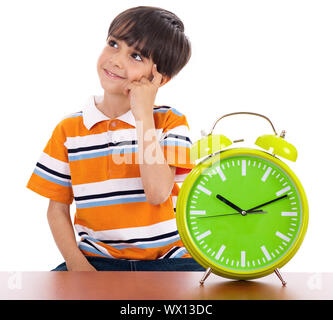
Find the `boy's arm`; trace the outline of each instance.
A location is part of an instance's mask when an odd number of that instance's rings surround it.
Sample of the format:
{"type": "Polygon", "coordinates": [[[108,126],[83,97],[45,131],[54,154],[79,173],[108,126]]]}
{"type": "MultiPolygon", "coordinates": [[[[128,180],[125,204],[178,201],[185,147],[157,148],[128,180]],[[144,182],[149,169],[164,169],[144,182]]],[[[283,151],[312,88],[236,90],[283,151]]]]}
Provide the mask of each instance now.
{"type": "Polygon", "coordinates": [[[147,201],[154,205],[158,205],[166,201],[173,187],[176,168],[177,167],[169,166],[165,158],[156,133],[153,115],[152,115],[136,123],[137,127],[141,129],[138,133],[138,151],[142,156],[140,160],[140,172],[143,186],[147,201]]]}
{"type": "Polygon", "coordinates": [[[70,212],[69,205],[54,200],[50,200],[47,215],[48,220],[49,224],[51,230],[55,241],[66,263],[68,271],[97,271],[88,261],[79,249],[76,242],[75,235],[73,227],[70,216],[70,212]]]}
{"type": "Polygon", "coordinates": [[[129,96],[131,109],[136,120],[139,160],[141,178],[147,201],[154,205],[158,205],[166,201],[173,187],[176,168],[169,166],[166,161],[156,133],[153,112],[153,108],[155,97],[159,87],[160,87],[170,80],[158,72],[156,64],[152,65],[152,81],[144,76],[138,81],[134,81],[129,84],[125,91],[129,96]]]}

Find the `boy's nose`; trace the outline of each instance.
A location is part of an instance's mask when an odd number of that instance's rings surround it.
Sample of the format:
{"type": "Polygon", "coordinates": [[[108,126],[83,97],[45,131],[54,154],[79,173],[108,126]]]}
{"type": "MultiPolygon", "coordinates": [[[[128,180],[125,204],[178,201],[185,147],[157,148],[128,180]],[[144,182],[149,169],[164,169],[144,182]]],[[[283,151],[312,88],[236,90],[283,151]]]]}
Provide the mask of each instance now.
{"type": "Polygon", "coordinates": [[[113,55],[110,59],[111,65],[114,67],[116,67],[120,69],[123,69],[123,65],[122,58],[119,54],[117,54],[113,55]]]}

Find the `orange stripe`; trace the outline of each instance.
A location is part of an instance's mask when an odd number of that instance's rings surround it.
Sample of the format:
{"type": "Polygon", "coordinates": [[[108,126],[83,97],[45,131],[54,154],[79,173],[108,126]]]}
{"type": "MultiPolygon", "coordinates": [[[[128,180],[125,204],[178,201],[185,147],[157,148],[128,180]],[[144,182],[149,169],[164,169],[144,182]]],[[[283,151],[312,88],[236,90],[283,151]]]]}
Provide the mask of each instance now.
{"type": "MultiPolygon", "coordinates": [[[[146,248],[144,249],[136,248],[116,249],[104,243],[98,242],[98,245],[106,249],[109,253],[111,255],[115,258],[120,259],[126,259],[141,260],[144,255],[144,260],[155,260],[161,257],[174,247],[185,247],[180,239],[168,245],[162,247],[146,248]]],[[[90,256],[99,256],[83,249],[80,250],[85,253],[83,254],[90,256]]],[[[188,254],[186,254],[181,257],[192,257],[188,254]]]]}
{"type": "Polygon", "coordinates": [[[87,227],[95,231],[111,230],[116,229],[148,226],[161,222],[170,220],[175,218],[173,208],[172,199],[171,196],[163,203],[157,206],[152,206],[147,202],[119,204],[115,204],[110,206],[103,206],[91,208],[85,208],[77,209],[75,216],[74,223],[87,227]],[[93,220],[91,216],[93,211],[93,220]]]}

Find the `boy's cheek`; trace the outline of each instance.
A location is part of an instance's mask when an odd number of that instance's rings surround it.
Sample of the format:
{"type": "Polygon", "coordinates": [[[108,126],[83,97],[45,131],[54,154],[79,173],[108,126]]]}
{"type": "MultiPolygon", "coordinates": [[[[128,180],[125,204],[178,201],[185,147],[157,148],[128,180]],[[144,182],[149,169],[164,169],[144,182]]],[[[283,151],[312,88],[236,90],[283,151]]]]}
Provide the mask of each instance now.
{"type": "Polygon", "coordinates": [[[123,94],[128,95],[129,93],[129,88],[128,90],[130,82],[128,81],[126,81],[122,86],[122,90],[123,94]]]}

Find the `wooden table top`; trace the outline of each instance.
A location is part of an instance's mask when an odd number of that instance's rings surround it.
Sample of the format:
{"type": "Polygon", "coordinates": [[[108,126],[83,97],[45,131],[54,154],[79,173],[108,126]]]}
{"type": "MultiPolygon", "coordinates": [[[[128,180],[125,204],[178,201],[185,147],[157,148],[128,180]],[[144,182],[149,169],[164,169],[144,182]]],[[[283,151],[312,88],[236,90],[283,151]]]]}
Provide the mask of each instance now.
{"type": "Polygon", "coordinates": [[[215,300],[329,300],[333,299],[333,273],[281,273],[287,284],[284,288],[279,279],[273,274],[263,278],[247,281],[228,280],[212,273],[201,287],[199,282],[203,276],[203,272],[120,272],[0,272],[0,300],[77,300],[81,299],[90,300],[215,300]]]}

